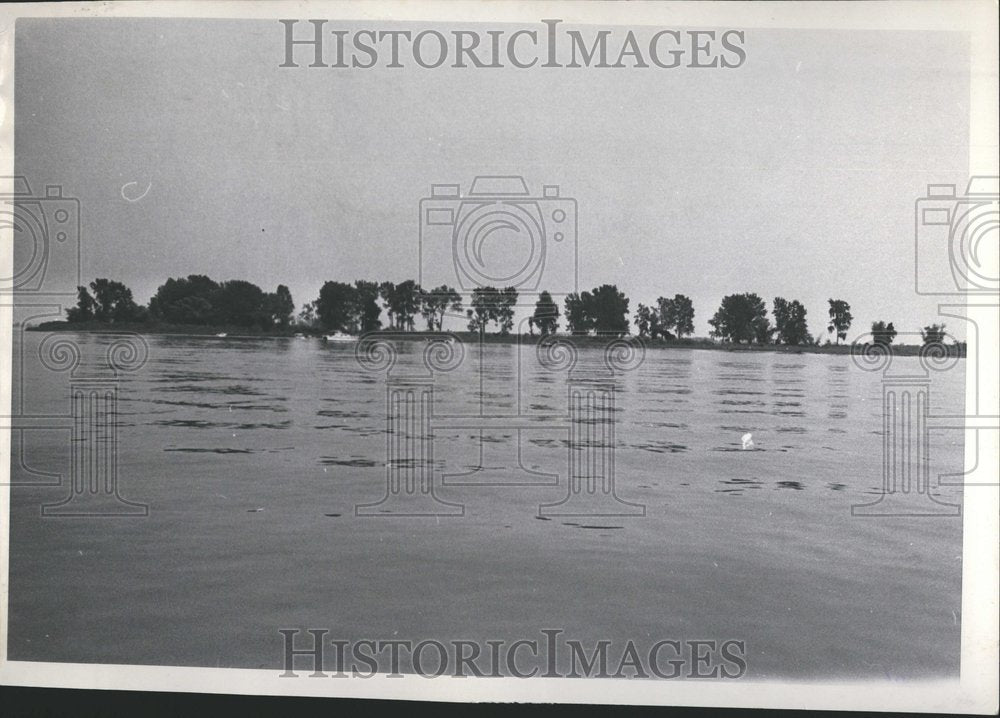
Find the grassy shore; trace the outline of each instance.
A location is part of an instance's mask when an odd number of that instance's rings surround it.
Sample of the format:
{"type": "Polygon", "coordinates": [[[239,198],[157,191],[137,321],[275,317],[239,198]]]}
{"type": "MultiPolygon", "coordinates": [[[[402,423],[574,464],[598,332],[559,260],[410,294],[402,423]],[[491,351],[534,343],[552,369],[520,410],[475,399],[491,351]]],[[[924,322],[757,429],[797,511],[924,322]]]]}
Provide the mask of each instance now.
{"type": "MultiPolygon", "coordinates": [[[[28,331],[104,333],[133,333],[153,335],[200,336],[212,339],[223,333],[227,339],[254,338],[287,338],[299,335],[322,337],[322,332],[304,331],[299,327],[277,327],[266,329],[238,326],[215,326],[159,323],[122,323],[110,324],[99,322],[72,323],[64,321],[54,321],[28,327],[28,331]]],[[[686,349],[737,352],[771,352],[789,354],[851,354],[851,344],[800,345],[796,346],[769,344],[763,345],[753,344],[749,345],[715,341],[708,338],[691,337],[680,339],[643,339],[646,348],[686,349]]],[[[501,335],[490,333],[481,338],[484,343],[498,344],[533,343],[540,339],[538,335],[501,335]]],[[[559,335],[579,346],[602,347],[609,341],[608,337],[559,335]]],[[[400,332],[386,330],[379,332],[401,340],[422,340],[432,332],[424,331],[400,332]]],[[[892,349],[896,356],[917,356],[922,348],[916,345],[893,344],[892,349]]],[[[480,337],[474,332],[458,331],[451,332],[466,342],[479,342],[480,337]]],[[[949,355],[965,356],[967,347],[963,344],[947,345],[949,355]]]]}

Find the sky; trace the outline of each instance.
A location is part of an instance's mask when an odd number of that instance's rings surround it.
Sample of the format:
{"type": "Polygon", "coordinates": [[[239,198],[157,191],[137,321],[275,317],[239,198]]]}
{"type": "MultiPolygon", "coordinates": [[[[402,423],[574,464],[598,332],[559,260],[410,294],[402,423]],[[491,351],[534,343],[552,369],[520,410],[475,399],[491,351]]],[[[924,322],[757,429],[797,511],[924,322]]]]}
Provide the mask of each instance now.
{"type": "MultiPolygon", "coordinates": [[[[143,303],[167,277],[206,274],[217,280],[245,278],[272,292],[279,283],[288,285],[298,306],[314,299],[325,280],[418,278],[421,203],[434,183],[459,183],[465,192],[476,175],[522,175],[535,194],[549,183],[577,202],[579,289],[616,283],[636,305],[681,292],[694,300],[696,335],[708,335],[708,321],[725,294],[754,291],[769,303],[778,295],[804,303],[812,333],[826,333],[828,298],[847,299],[854,315],[853,337],[881,319],[908,333],[937,320],[938,299],[914,293],[914,202],[932,184],[968,181],[969,41],[962,33],[804,30],[747,30],[745,64],[738,69],[563,69],[284,68],[284,30],[276,20],[21,19],[16,26],[15,110],[16,174],[26,176],[35,194],[53,183],[81,202],[83,280],[106,277],[123,281],[143,303]]],[[[945,254],[931,245],[922,258],[947,272],[945,254]]],[[[73,287],[75,278],[54,273],[45,280],[73,287]]]]}

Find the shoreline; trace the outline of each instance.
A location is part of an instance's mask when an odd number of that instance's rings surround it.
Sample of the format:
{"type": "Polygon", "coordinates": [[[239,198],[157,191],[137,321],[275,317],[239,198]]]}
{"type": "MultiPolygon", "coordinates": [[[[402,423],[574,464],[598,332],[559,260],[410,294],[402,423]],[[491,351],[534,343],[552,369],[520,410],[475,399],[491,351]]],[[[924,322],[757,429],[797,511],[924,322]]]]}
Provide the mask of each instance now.
{"type": "MultiPolygon", "coordinates": [[[[26,331],[108,334],[136,334],[154,336],[200,337],[208,339],[242,340],[251,339],[288,339],[301,338],[322,339],[324,334],[301,332],[292,327],[282,330],[263,331],[241,327],[126,323],[120,324],[74,323],[54,321],[26,327],[26,331]]],[[[644,339],[646,349],[682,349],[720,351],[737,353],[762,352],[789,354],[817,354],[850,355],[852,350],[851,343],[821,345],[731,344],[700,337],[678,339],[644,339]]],[[[487,334],[481,338],[483,343],[500,344],[536,343],[541,335],[511,334],[507,335],[487,334]]],[[[380,330],[366,335],[371,336],[384,333],[399,341],[420,341],[437,332],[422,330],[400,332],[393,330],[380,330]]],[[[611,339],[604,337],[561,334],[554,335],[580,346],[602,346],[611,339]]],[[[922,346],[912,344],[892,344],[892,353],[897,356],[919,356],[922,346]]],[[[951,344],[946,346],[949,356],[966,357],[966,344],[951,344]]],[[[448,332],[465,341],[470,340],[481,341],[477,333],[465,331],[448,332]]],[[[635,334],[626,336],[638,338],[635,334]]]]}

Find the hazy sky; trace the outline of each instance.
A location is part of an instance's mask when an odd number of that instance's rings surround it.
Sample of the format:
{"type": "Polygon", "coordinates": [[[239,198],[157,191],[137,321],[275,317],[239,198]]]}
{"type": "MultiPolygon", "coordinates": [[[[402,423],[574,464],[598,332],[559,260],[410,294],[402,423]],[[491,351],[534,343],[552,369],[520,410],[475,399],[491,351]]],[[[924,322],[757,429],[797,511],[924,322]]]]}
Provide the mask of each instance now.
{"type": "Polygon", "coordinates": [[[102,276],[122,280],[143,303],[167,277],[201,273],[219,280],[244,277],[269,290],[287,283],[298,305],[315,298],[323,281],[418,277],[418,203],[436,182],[468,183],[478,174],[522,174],[534,190],[551,183],[579,202],[580,287],[614,282],[630,296],[632,309],[661,295],[688,294],[695,304],[697,334],[708,334],[707,322],[726,293],[754,290],[770,303],[776,295],[805,303],[812,332],[825,332],[828,297],[847,299],[853,307],[855,336],[879,318],[911,331],[935,320],[938,299],[917,297],[913,289],[914,235],[913,204],[930,183],[966,183],[969,104],[968,39],[956,33],[747,30],[745,65],[732,70],[656,69],[284,69],[283,27],[276,21],[19,20],[16,29],[16,168],[35,189],[57,183],[82,201],[84,279],[102,276]],[[139,202],[123,200],[122,186],[134,195],[152,186],[139,202]]]}

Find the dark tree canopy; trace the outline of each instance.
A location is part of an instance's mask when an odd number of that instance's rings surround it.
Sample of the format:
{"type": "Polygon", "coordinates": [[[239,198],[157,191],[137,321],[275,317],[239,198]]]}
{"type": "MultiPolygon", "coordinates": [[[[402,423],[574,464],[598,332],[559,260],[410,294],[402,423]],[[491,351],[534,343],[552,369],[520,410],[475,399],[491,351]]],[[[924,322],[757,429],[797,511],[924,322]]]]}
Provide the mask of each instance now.
{"type": "Polygon", "coordinates": [[[604,284],[592,291],[587,309],[593,318],[593,328],[598,335],[605,335],[620,336],[629,333],[629,298],[614,285],[604,284]]]}
{"type": "Polygon", "coordinates": [[[599,335],[619,336],[629,333],[629,299],[614,285],[605,284],[589,292],[573,293],[567,296],[564,302],[566,323],[571,333],[577,335],[584,335],[594,330],[599,335]]]}
{"type": "Polygon", "coordinates": [[[932,324],[921,329],[921,335],[924,345],[935,344],[943,344],[946,336],[945,331],[945,324],[932,324]]]}
{"type": "Polygon", "coordinates": [[[471,306],[466,312],[468,320],[468,330],[474,332],[485,332],[494,314],[494,295],[497,290],[492,287],[476,287],[472,293],[471,306]]]}
{"type": "Polygon", "coordinates": [[[872,323],[871,328],[871,332],[875,343],[887,346],[891,345],[898,334],[892,322],[886,323],[880,320],[872,323]]]}
{"type": "Polygon", "coordinates": [[[313,302],[305,305],[298,319],[308,327],[316,326],[327,331],[334,331],[352,334],[377,330],[381,327],[379,298],[382,294],[382,286],[373,281],[357,280],[353,285],[343,282],[329,281],[324,284],[317,299],[313,302]]]}
{"type": "Polygon", "coordinates": [[[828,333],[836,333],[836,343],[839,344],[840,340],[845,339],[850,328],[853,318],[850,309],[850,304],[843,300],[839,300],[829,299],[829,318],[828,333]]]}
{"type": "Polygon", "coordinates": [[[529,327],[532,333],[536,326],[543,337],[555,333],[558,327],[559,310],[558,306],[554,301],[550,293],[546,291],[542,291],[535,305],[533,314],[529,321],[529,327]]]}
{"type": "Polygon", "coordinates": [[[766,304],[756,293],[743,293],[726,296],[715,314],[709,323],[713,328],[711,334],[726,341],[764,344],[769,342],[772,331],[767,315],[766,304]]]}
{"type": "Polygon", "coordinates": [[[462,298],[454,288],[446,285],[442,285],[422,293],[420,312],[426,321],[428,330],[442,330],[443,320],[448,311],[457,313],[462,311],[462,298]]]}
{"type": "Polygon", "coordinates": [[[614,285],[605,284],[590,291],[569,294],[564,301],[564,315],[569,331],[575,335],[585,335],[593,331],[599,335],[621,336],[629,333],[629,298],[614,285]]]}
{"type": "Polygon", "coordinates": [[[634,322],[637,328],[639,337],[655,337],[658,332],[659,326],[659,316],[657,310],[640,303],[637,307],[635,314],[634,322]]]}
{"type": "Polygon", "coordinates": [[[268,294],[265,299],[266,307],[266,312],[273,321],[283,327],[287,326],[291,323],[293,314],[295,309],[295,304],[290,291],[286,285],[279,284],[276,290],[273,294],[268,294]]]}
{"type": "Polygon", "coordinates": [[[380,317],[381,313],[381,308],[379,304],[380,292],[380,286],[376,281],[359,280],[355,282],[351,309],[353,322],[361,332],[367,332],[379,329],[382,324],[380,317]]]}
{"type": "Polygon", "coordinates": [[[264,304],[265,300],[265,294],[258,286],[244,280],[231,280],[222,283],[214,296],[212,303],[216,311],[216,323],[246,327],[255,326],[265,326],[267,322],[264,304]]]}
{"type": "Polygon", "coordinates": [[[315,328],[318,324],[317,305],[315,301],[304,304],[302,309],[298,315],[298,322],[306,328],[311,329],[315,328]]]}
{"type": "Polygon", "coordinates": [[[172,323],[183,324],[209,324],[214,322],[212,300],[219,289],[218,283],[203,275],[190,275],[186,278],[169,278],[158,289],[149,304],[150,312],[154,318],[172,323]]]}
{"type": "Polygon", "coordinates": [[[415,316],[421,309],[421,287],[413,280],[406,280],[401,283],[383,282],[379,287],[380,295],[384,303],[390,321],[390,325],[397,329],[404,329],[413,330],[415,316]]]}
{"type": "Polygon", "coordinates": [[[468,325],[469,331],[485,331],[490,322],[496,322],[499,334],[508,335],[514,323],[514,310],[518,297],[518,293],[515,287],[508,287],[501,290],[494,287],[477,287],[472,291],[471,309],[467,310],[468,325]]]}
{"type": "Polygon", "coordinates": [[[691,334],[694,329],[694,313],[693,304],[690,298],[681,294],[677,294],[672,298],[658,297],[657,302],[657,313],[659,334],[672,338],[673,336],[680,337],[691,334]]]}
{"type": "Polygon", "coordinates": [[[190,275],[185,278],[171,278],[159,287],[149,304],[149,313],[154,320],[178,324],[215,325],[267,328],[275,325],[286,326],[290,323],[295,306],[290,292],[286,285],[279,285],[275,293],[266,293],[257,285],[244,280],[236,279],[219,283],[203,275],[190,275]]]}
{"type": "Polygon", "coordinates": [[[564,299],[564,315],[568,329],[572,335],[587,335],[593,326],[593,319],[589,313],[588,305],[591,301],[591,296],[589,292],[571,293],[564,299]]]}
{"type": "Polygon", "coordinates": [[[356,333],[358,329],[355,298],[355,288],[351,285],[343,282],[327,281],[322,287],[315,303],[316,317],[321,328],[328,331],[336,331],[346,333],[356,333]]]}
{"type": "MultiPolygon", "coordinates": [[[[148,309],[135,303],[130,289],[120,282],[101,277],[77,289],[77,304],[67,310],[68,322],[142,322],[287,330],[293,323],[301,330],[337,331],[352,334],[375,331],[382,327],[381,311],[387,312],[389,329],[414,331],[416,315],[421,315],[429,331],[440,331],[448,313],[461,315],[464,298],[455,288],[444,284],[426,291],[412,279],[398,283],[358,280],[353,283],[326,281],[315,301],[304,304],[297,317],[291,291],[282,283],[271,293],[248,281],[239,279],[218,282],[205,275],[193,275],[165,280],[148,303],[148,309]]],[[[726,295],[709,323],[712,337],[728,342],[797,345],[820,343],[808,330],[806,309],[800,301],[776,297],[773,302],[773,328],[764,302],[755,292],[726,295]]],[[[629,299],[616,285],[608,284],[564,297],[563,312],[548,291],[541,291],[527,320],[530,334],[553,335],[563,320],[566,331],[576,335],[622,336],[630,331],[629,299]]],[[[640,336],[655,339],[681,338],[693,333],[695,312],[691,298],[677,293],[671,297],[658,297],[654,305],[639,304],[632,319],[640,336]]],[[[488,332],[493,324],[501,337],[513,332],[519,294],[515,287],[500,288],[490,286],[473,289],[466,315],[469,331],[488,332]]],[[[837,343],[846,338],[853,319],[848,301],[829,299],[829,333],[835,334],[837,343]]],[[[875,343],[891,345],[898,334],[891,322],[875,321],[870,329],[875,343]]],[[[920,331],[926,344],[944,341],[944,325],[931,324],[920,331]]]]}
{"type": "Polygon", "coordinates": [[[93,320],[95,303],[86,286],[77,286],[77,306],[67,309],[67,317],[69,322],[80,322],[93,320]]]}
{"type": "Polygon", "coordinates": [[[773,311],[777,341],[783,344],[792,345],[808,344],[812,342],[812,338],[808,330],[805,307],[797,300],[788,300],[778,297],[774,299],[773,311]]]}
{"type": "Polygon", "coordinates": [[[514,324],[514,313],[518,297],[518,293],[515,287],[506,287],[500,291],[497,298],[498,302],[495,316],[499,329],[500,335],[508,335],[514,324]]]}
{"type": "Polygon", "coordinates": [[[140,321],[145,318],[145,309],[134,302],[131,290],[120,282],[99,277],[90,283],[89,287],[77,286],[77,306],[67,310],[67,319],[72,322],[97,321],[106,323],[140,321]]]}

